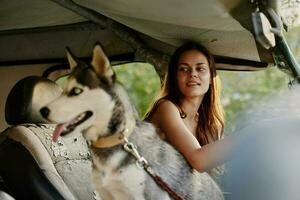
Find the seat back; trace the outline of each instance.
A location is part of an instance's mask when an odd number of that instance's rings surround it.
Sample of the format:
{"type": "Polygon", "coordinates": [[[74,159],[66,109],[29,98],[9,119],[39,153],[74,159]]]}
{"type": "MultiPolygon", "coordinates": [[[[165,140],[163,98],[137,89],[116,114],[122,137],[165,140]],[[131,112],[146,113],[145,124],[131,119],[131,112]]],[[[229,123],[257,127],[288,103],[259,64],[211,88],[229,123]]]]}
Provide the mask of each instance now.
{"type": "Polygon", "coordinates": [[[91,185],[90,177],[91,167],[89,152],[86,142],[80,133],[74,134],[69,138],[60,138],[57,143],[53,143],[51,139],[55,125],[49,124],[41,115],[39,111],[41,108],[56,98],[61,94],[62,89],[53,82],[45,78],[39,77],[26,77],[18,82],[13,88],[8,96],[6,103],[5,114],[6,120],[8,124],[12,125],[0,135],[0,160],[5,160],[5,164],[0,166],[0,172],[3,179],[10,191],[8,191],[11,195],[17,198],[25,199],[94,199],[94,191],[91,185]]]}

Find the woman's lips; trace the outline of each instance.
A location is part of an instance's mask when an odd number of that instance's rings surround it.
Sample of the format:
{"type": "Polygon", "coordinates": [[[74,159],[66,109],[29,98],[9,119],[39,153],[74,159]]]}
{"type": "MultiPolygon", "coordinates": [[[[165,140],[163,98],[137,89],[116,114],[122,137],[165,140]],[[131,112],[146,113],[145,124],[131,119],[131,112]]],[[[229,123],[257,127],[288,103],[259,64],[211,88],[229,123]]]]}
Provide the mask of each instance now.
{"type": "Polygon", "coordinates": [[[189,81],[189,83],[188,81],[186,85],[189,86],[200,86],[200,83],[195,81],[189,81]]]}

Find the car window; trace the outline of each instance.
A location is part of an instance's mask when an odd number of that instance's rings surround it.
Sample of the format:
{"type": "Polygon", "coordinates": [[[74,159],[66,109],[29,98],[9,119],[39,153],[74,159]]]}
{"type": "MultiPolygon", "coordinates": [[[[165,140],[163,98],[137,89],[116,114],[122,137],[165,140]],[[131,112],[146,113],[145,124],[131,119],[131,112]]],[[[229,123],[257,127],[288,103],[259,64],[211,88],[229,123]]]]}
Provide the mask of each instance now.
{"type": "Polygon", "coordinates": [[[149,64],[145,63],[129,63],[127,64],[119,65],[114,67],[118,80],[123,84],[129,93],[132,100],[135,104],[139,113],[140,117],[143,117],[149,106],[154,100],[157,96],[160,88],[160,80],[153,66],[149,64]]]}
{"type": "MultiPolygon", "coordinates": [[[[276,66],[272,66],[267,69],[258,71],[228,71],[218,70],[222,85],[221,101],[224,107],[226,119],[226,125],[225,134],[229,134],[235,130],[238,117],[245,111],[250,110],[269,96],[288,88],[289,79],[288,75],[279,70],[276,66]]],[[[118,78],[127,89],[139,112],[140,116],[142,116],[158,94],[160,86],[160,81],[152,65],[141,63],[132,63],[130,64],[122,65],[114,67],[118,78]]]]}
{"type": "Polygon", "coordinates": [[[289,31],[285,33],[285,36],[290,48],[293,53],[295,57],[299,64],[300,58],[300,25],[299,27],[295,27],[290,29],[289,31]]]}
{"type": "MultiPolygon", "coordinates": [[[[270,96],[278,93],[288,88],[288,85],[292,78],[282,71],[276,66],[272,66],[266,70],[246,72],[238,71],[218,71],[222,82],[223,87],[221,100],[226,114],[226,123],[225,134],[230,134],[235,130],[238,119],[247,112],[251,112],[256,105],[260,104],[267,103],[263,101],[270,96]]],[[[291,50],[293,53],[296,60],[300,63],[300,26],[289,29],[287,33],[285,31],[284,34],[291,50]]]]}
{"type": "Polygon", "coordinates": [[[239,116],[244,114],[245,111],[249,112],[253,108],[261,103],[268,97],[273,94],[278,93],[283,90],[288,88],[289,76],[276,68],[278,67],[273,66],[265,70],[257,71],[218,71],[222,84],[221,102],[224,107],[226,120],[225,135],[232,133],[235,129],[238,121],[239,116]]]}

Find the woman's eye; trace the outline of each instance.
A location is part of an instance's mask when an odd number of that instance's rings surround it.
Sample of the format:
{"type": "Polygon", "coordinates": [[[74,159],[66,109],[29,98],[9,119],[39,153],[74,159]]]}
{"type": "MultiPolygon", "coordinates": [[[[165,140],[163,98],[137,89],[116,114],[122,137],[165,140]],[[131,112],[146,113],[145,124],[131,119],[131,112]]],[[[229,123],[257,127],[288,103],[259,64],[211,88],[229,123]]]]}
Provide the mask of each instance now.
{"type": "Polygon", "coordinates": [[[179,71],[185,72],[189,72],[189,71],[188,67],[181,67],[180,66],[179,71]]]}
{"type": "Polygon", "coordinates": [[[204,72],[208,70],[210,68],[205,64],[200,64],[202,65],[198,65],[196,68],[196,71],[200,72],[204,72]]]}
{"type": "Polygon", "coordinates": [[[197,66],[196,71],[201,72],[207,70],[203,67],[198,67],[197,66]]]}

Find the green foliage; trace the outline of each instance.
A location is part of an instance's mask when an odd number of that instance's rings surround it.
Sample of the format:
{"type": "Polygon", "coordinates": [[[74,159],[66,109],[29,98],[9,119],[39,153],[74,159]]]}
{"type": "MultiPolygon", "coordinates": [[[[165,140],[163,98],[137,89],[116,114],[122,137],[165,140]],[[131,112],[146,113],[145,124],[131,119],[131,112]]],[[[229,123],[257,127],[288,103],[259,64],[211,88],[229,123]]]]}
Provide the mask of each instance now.
{"type": "Polygon", "coordinates": [[[278,92],[287,87],[288,83],[288,76],[279,70],[275,67],[271,67],[261,71],[243,72],[223,71],[219,71],[219,75],[221,79],[222,83],[222,91],[221,100],[224,107],[225,112],[226,122],[225,134],[231,133],[235,128],[237,119],[240,113],[242,113],[246,110],[250,110],[262,101],[265,97],[278,92]]]}
{"type": "Polygon", "coordinates": [[[153,66],[149,64],[143,63],[130,63],[125,65],[114,66],[114,70],[116,73],[118,79],[125,87],[129,93],[132,99],[136,106],[140,116],[143,117],[150,104],[152,103],[158,94],[160,86],[160,81],[158,75],[157,75],[153,66]]]}
{"type": "Polygon", "coordinates": [[[294,28],[290,31],[285,34],[287,41],[291,49],[294,54],[295,57],[299,64],[300,60],[300,36],[299,38],[300,32],[300,26],[295,28],[294,28]]]}
{"type": "Polygon", "coordinates": [[[58,85],[63,86],[68,77],[68,75],[66,75],[61,77],[60,77],[55,81],[58,85]]]}

